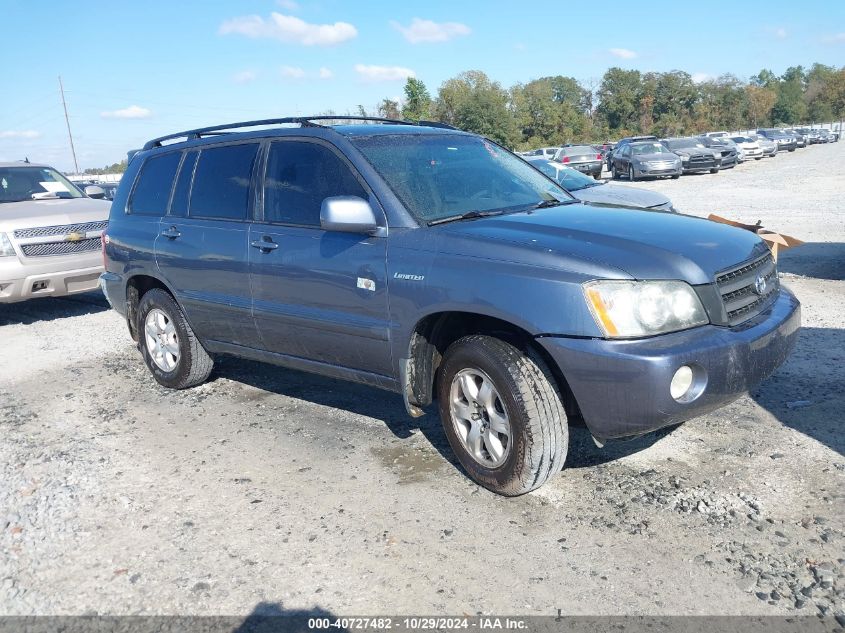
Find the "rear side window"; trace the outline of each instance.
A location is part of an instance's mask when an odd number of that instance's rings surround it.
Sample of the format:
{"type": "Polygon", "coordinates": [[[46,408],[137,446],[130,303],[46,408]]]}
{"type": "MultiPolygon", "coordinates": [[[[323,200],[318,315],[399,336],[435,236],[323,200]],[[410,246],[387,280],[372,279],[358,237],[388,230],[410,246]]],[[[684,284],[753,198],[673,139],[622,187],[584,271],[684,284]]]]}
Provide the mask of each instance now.
{"type": "Polygon", "coordinates": [[[162,216],[166,212],[176,172],[181,156],[180,152],[174,152],[148,158],[141,169],[139,177],[129,203],[129,209],[132,214],[162,216]]]}
{"type": "Polygon", "coordinates": [[[195,151],[191,151],[186,154],[181,166],[174,191],[170,209],[170,215],[179,217],[183,217],[187,214],[191,184],[195,167],[199,152],[195,151]]]}
{"type": "Polygon", "coordinates": [[[307,226],[320,226],[320,211],[323,200],[328,197],[339,196],[357,196],[367,200],[367,194],[348,166],[331,149],[319,144],[298,141],[272,142],[268,155],[264,194],[264,219],[268,222],[307,226]]]}
{"type": "Polygon", "coordinates": [[[190,216],[204,218],[242,220],[247,217],[249,202],[250,182],[259,144],[238,144],[201,150],[195,172],[190,197],[190,216]]]}

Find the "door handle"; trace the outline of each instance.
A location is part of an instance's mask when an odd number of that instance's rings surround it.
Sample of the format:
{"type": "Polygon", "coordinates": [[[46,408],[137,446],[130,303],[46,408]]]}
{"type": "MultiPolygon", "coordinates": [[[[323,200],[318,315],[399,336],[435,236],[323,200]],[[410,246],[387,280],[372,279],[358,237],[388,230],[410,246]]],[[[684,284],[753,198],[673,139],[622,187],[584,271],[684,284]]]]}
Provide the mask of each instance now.
{"type": "Polygon", "coordinates": [[[273,242],[269,236],[265,236],[262,240],[256,240],[251,242],[251,246],[260,250],[266,253],[276,249],[280,246],[277,243],[273,242]]]}
{"type": "Polygon", "coordinates": [[[161,236],[166,237],[170,239],[175,239],[181,236],[181,232],[175,226],[171,226],[171,227],[165,230],[160,233],[161,236]]]}

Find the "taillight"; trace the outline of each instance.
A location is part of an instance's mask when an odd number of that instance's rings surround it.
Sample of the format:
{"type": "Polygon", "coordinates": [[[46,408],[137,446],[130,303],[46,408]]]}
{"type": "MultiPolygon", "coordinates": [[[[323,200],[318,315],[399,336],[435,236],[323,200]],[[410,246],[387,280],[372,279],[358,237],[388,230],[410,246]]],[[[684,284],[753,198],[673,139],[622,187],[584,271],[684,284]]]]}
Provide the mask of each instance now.
{"type": "Polygon", "coordinates": [[[108,243],[108,237],[105,229],[101,235],[101,251],[103,262],[103,266],[105,270],[106,267],[106,246],[108,243]]]}
{"type": "Polygon", "coordinates": [[[570,162],[570,157],[568,156],[564,156],[561,161],[562,163],[566,163],[570,162]]]}
{"type": "Polygon", "coordinates": [[[597,154],[596,158],[598,159],[596,160],[600,160],[602,159],[602,155],[601,154],[597,154]]]}

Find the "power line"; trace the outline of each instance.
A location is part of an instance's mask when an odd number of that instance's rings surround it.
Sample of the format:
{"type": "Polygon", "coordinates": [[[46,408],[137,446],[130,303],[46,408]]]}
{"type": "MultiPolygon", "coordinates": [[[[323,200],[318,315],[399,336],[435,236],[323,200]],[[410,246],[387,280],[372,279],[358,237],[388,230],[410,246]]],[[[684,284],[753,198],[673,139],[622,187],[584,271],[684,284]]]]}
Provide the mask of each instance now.
{"type": "Polygon", "coordinates": [[[73,157],[75,169],[75,173],[79,173],[78,164],[74,146],[65,99],[61,76],[58,77],[60,88],[61,98],[64,111],[70,143],[70,145],[73,157]]]}

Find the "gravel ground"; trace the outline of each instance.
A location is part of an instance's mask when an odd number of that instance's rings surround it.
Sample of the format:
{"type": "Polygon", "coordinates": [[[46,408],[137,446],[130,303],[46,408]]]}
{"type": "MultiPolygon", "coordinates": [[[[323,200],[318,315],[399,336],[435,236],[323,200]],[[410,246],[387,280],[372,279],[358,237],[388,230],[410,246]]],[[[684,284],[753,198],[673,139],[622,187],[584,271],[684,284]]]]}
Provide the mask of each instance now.
{"type": "Polygon", "coordinates": [[[583,428],[574,427],[566,469],[540,491],[515,499],[500,498],[470,483],[451,458],[435,413],[409,420],[397,395],[227,357],[219,362],[209,384],[178,393],[160,388],[147,372],[119,317],[96,294],[0,307],[3,358],[0,373],[0,614],[246,614],[271,605],[278,611],[319,609],[331,614],[397,613],[626,614],[842,614],[845,607],[845,437],[842,428],[845,399],[845,240],[843,195],[845,142],[810,148],[717,174],[634,184],[665,192],[686,212],[702,215],[713,212],[781,230],[810,242],[782,257],[783,280],[804,302],[804,327],[796,353],[769,381],[733,405],[670,430],[597,449],[583,428]]]}

